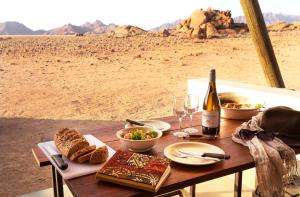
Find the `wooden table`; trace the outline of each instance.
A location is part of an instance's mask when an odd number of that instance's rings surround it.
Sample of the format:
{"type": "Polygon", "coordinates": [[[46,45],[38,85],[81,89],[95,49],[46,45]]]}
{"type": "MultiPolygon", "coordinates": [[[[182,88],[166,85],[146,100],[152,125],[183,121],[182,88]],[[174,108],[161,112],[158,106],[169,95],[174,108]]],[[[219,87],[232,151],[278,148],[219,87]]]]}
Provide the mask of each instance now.
{"type": "MultiPolygon", "coordinates": [[[[88,175],[68,180],[64,180],[67,185],[74,196],[107,196],[111,197],[116,196],[150,196],[162,194],[190,186],[194,189],[195,184],[203,182],[231,174],[235,173],[234,196],[241,196],[242,172],[244,170],[254,167],[254,162],[248,150],[248,148],[233,142],[231,139],[231,135],[235,128],[240,125],[242,121],[227,120],[223,119],[221,121],[221,127],[220,138],[215,140],[192,140],[201,142],[213,144],[223,149],[228,154],[232,157],[228,160],[219,162],[213,165],[205,166],[195,166],[191,167],[186,165],[179,164],[172,162],[171,165],[172,170],[169,177],[158,192],[154,194],[149,192],[96,180],[95,174],[88,175]]],[[[105,143],[116,150],[121,149],[120,143],[115,135],[116,131],[124,127],[125,123],[116,122],[111,122],[111,124],[101,125],[97,128],[87,131],[80,131],[84,134],[92,134],[105,143]]],[[[176,117],[165,117],[159,119],[170,123],[172,127],[169,131],[165,132],[159,142],[151,151],[147,152],[148,154],[153,155],[163,156],[163,151],[165,147],[173,143],[186,141],[188,141],[174,136],[171,134],[178,129],[178,121],[176,117]]],[[[38,147],[34,147],[32,150],[39,166],[52,165],[38,147]]],[[[56,172],[55,168],[53,168],[53,176],[54,190],[57,196],[63,195],[62,191],[62,182],[60,174],[56,172]]],[[[195,115],[192,125],[196,125],[200,130],[201,118],[201,113],[195,115]]],[[[183,123],[183,127],[189,127],[189,121],[187,118],[183,123]]],[[[45,136],[45,138],[51,139],[50,136],[45,136]]],[[[192,194],[196,194],[194,190],[192,194]]]]}

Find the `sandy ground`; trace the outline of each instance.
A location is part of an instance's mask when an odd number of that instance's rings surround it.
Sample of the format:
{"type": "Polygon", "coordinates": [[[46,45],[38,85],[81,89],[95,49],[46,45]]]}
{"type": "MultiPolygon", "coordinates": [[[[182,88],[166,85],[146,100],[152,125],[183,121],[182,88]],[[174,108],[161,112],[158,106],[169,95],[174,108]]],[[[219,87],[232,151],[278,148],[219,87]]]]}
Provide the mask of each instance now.
{"type": "MultiPolygon", "coordinates": [[[[217,68],[217,79],[236,81],[261,85],[266,85],[265,79],[249,34],[228,38],[204,40],[186,39],[175,36],[163,37],[147,34],[133,37],[123,38],[111,38],[100,36],[86,36],[82,37],[64,36],[51,36],[15,37],[0,39],[0,147],[2,151],[0,158],[2,166],[0,170],[0,196],[13,196],[50,187],[50,170],[46,168],[37,168],[29,148],[40,141],[41,134],[55,132],[58,128],[71,126],[80,129],[92,128],[100,124],[102,120],[123,120],[128,117],[142,119],[153,118],[172,114],[171,104],[173,95],[181,95],[186,94],[187,79],[202,77],[207,77],[211,68],[217,68]],[[83,120],[78,122],[72,120],[83,120]]],[[[287,88],[300,89],[300,57],[300,30],[280,32],[270,32],[271,38],[280,68],[287,88]]]]}

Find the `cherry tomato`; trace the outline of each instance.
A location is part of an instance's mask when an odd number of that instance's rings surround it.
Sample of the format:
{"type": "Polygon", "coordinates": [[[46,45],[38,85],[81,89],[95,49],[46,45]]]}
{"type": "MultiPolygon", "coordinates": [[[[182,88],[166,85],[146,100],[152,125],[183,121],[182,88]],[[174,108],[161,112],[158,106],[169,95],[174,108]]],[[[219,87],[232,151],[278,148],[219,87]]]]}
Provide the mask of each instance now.
{"type": "Polygon", "coordinates": [[[131,139],[132,138],[132,134],[131,133],[127,133],[124,135],[124,139],[131,139]]]}
{"type": "Polygon", "coordinates": [[[153,138],[149,135],[147,135],[146,139],[151,139],[153,138]]]}

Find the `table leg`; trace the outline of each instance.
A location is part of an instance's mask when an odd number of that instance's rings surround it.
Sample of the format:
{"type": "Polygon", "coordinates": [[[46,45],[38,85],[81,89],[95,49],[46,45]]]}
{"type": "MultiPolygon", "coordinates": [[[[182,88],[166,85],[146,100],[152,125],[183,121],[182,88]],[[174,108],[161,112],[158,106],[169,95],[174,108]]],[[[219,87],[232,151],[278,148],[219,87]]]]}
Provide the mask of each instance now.
{"type": "Polygon", "coordinates": [[[242,187],[242,171],[238,171],[240,172],[235,173],[235,177],[234,192],[234,197],[241,197],[242,187]]]}
{"type": "Polygon", "coordinates": [[[64,197],[63,185],[63,181],[62,177],[57,170],[55,170],[56,178],[56,183],[57,197],[64,197]]]}
{"type": "Polygon", "coordinates": [[[57,189],[56,174],[56,170],[54,166],[52,164],[51,166],[52,176],[52,180],[53,192],[53,196],[56,197],[57,197],[57,189]]]}
{"type": "Polygon", "coordinates": [[[175,190],[170,192],[169,192],[155,196],[156,197],[171,197],[176,195],[180,195],[178,196],[183,197],[183,194],[181,190],[175,190]]]}
{"type": "Polygon", "coordinates": [[[196,185],[191,185],[190,188],[190,195],[191,197],[195,197],[196,195],[196,185]]]}

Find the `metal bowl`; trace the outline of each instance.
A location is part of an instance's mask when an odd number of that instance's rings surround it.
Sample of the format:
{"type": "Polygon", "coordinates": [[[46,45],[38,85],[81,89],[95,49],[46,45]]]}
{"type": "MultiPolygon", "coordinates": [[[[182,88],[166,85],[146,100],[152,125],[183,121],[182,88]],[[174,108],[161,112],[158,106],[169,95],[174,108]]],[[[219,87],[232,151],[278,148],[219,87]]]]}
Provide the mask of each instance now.
{"type": "Polygon", "coordinates": [[[252,118],[250,117],[257,115],[261,109],[261,108],[264,104],[264,101],[261,99],[252,97],[245,94],[238,93],[232,92],[226,92],[222,93],[218,94],[220,100],[221,106],[221,117],[226,119],[247,120],[252,118]],[[243,108],[239,109],[223,107],[222,105],[226,103],[249,104],[251,105],[247,108],[243,108]]]}

